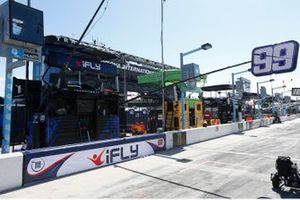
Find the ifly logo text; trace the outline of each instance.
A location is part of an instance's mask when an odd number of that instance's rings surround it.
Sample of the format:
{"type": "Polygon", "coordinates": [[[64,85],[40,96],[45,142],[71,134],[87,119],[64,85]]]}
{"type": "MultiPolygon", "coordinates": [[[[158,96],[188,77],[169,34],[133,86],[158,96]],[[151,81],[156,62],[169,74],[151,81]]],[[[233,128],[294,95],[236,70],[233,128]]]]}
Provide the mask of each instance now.
{"type": "Polygon", "coordinates": [[[87,158],[90,160],[97,166],[100,166],[106,162],[106,164],[112,164],[116,162],[130,159],[138,157],[139,153],[139,148],[138,144],[134,145],[130,145],[129,148],[130,149],[125,149],[129,147],[118,147],[112,148],[105,150],[105,149],[101,151],[98,155],[96,154],[92,155],[94,156],[87,158]],[[105,160],[102,159],[103,155],[105,151],[105,157],[104,155],[105,160]]]}
{"type": "Polygon", "coordinates": [[[101,64],[99,63],[95,63],[87,61],[81,60],[77,60],[75,63],[77,67],[81,67],[87,69],[96,70],[100,71],[101,69],[101,64]]]}

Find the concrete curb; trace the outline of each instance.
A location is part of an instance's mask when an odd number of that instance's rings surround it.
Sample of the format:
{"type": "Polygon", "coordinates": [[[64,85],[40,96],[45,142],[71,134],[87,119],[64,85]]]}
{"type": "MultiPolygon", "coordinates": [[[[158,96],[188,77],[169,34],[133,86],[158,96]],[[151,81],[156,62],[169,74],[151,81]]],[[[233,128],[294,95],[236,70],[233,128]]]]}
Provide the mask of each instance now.
{"type": "Polygon", "coordinates": [[[2,192],[18,188],[22,186],[23,178],[23,153],[17,152],[18,153],[2,154],[0,156],[0,172],[1,170],[0,177],[1,182],[0,187],[0,192],[2,192]]]}

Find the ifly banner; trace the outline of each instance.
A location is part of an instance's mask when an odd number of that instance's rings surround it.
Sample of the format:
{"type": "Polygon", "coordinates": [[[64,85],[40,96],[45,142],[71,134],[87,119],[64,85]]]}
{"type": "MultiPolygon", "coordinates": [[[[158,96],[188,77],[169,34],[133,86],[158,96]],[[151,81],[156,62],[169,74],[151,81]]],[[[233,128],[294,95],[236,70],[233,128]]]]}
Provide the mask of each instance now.
{"type": "Polygon", "coordinates": [[[95,73],[99,73],[113,76],[117,74],[117,66],[111,63],[97,61],[95,60],[91,60],[87,58],[83,58],[75,56],[70,57],[64,54],[57,53],[53,52],[50,52],[48,56],[46,61],[48,65],[59,67],[63,67],[67,63],[69,68],[75,71],[87,71],[95,73]]]}
{"type": "Polygon", "coordinates": [[[264,46],[255,48],[252,52],[252,63],[251,70],[253,75],[258,76],[262,76],[266,75],[290,72],[294,71],[296,69],[297,65],[298,54],[299,46],[298,42],[293,40],[287,41],[282,43],[271,45],[264,46]]]}
{"type": "Polygon", "coordinates": [[[26,184],[50,178],[54,178],[80,172],[101,167],[137,158],[153,154],[161,150],[165,150],[165,134],[157,134],[153,135],[141,136],[135,138],[123,139],[118,139],[80,145],[51,149],[35,150],[24,152],[24,184],[26,184]]]}

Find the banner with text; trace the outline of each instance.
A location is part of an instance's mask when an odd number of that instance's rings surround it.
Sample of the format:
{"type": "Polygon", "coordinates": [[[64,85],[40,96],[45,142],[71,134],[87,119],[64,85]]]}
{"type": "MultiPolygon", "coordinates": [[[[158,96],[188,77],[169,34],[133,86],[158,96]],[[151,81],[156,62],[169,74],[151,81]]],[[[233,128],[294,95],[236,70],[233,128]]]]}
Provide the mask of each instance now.
{"type": "Polygon", "coordinates": [[[156,134],[154,135],[150,135],[124,139],[118,139],[103,141],[80,145],[64,147],[46,150],[35,150],[24,152],[24,184],[26,184],[45,179],[58,177],[88,170],[113,164],[137,158],[153,154],[158,151],[165,149],[165,134],[156,134]]]}

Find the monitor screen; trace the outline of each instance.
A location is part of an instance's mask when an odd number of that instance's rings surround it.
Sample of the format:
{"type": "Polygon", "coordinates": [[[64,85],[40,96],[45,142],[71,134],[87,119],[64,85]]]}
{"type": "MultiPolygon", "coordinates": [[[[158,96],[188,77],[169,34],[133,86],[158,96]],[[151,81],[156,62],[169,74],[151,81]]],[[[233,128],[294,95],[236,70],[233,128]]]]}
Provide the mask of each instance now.
{"type": "Polygon", "coordinates": [[[10,35],[10,39],[35,44],[41,46],[43,45],[44,41],[44,31],[43,16],[43,12],[17,2],[13,1],[9,1],[9,9],[10,35]]]}

